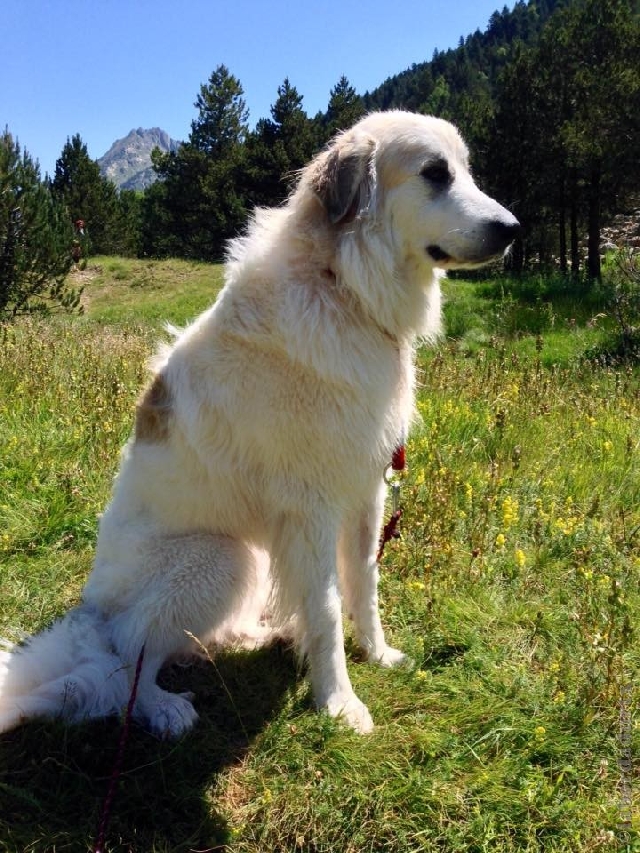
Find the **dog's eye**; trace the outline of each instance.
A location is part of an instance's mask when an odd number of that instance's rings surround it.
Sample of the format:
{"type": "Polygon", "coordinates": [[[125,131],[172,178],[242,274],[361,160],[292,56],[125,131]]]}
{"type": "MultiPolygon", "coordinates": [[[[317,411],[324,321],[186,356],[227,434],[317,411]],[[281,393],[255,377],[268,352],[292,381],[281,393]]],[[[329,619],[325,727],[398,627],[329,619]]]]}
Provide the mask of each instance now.
{"type": "Polygon", "coordinates": [[[442,187],[448,185],[451,181],[451,174],[445,160],[438,160],[437,161],[427,164],[420,173],[423,178],[433,184],[442,187]]]}

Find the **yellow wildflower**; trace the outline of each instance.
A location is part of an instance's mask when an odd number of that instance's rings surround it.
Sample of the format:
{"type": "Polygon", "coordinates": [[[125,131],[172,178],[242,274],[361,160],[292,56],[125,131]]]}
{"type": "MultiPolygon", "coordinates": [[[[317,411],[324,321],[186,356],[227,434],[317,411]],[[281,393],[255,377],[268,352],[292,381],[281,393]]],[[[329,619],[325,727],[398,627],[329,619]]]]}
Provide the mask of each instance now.
{"type": "Polygon", "coordinates": [[[517,521],[519,509],[519,505],[517,501],[508,495],[503,501],[502,506],[503,523],[506,529],[509,529],[513,523],[517,521]]]}

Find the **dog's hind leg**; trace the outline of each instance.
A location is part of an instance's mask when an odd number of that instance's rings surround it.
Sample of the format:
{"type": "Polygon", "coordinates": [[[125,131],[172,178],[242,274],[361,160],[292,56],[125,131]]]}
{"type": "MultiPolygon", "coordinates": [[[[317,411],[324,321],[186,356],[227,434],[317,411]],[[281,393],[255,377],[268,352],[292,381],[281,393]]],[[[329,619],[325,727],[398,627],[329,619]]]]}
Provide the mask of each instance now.
{"type": "Polygon", "coordinates": [[[144,725],[153,733],[162,738],[175,738],[180,736],[191,728],[198,721],[198,715],[192,703],[193,693],[173,693],[160,688],[156,682],[158,672],[164,662],[164,655],[147,654],[145,644],[139,683],[133,717],[144,725]]]}
{"type": "MultiPolygon", "coordinates": [[[[227,619],[239,605],[254,574],[253,550],[244,543],[224,536],[194,534],[184,536],[164,537],[146,545],[134,587],[128,592],[126,601],[107,618],[112,645],[128,671],[132,685],[139,653],[144,645],[144,653],[133,717],[143,722],[156,734],[163,737],[178,737],[194,725],[198,717],[189,694],[175,694],[162,689],[155,683],[159,669],[170,656],[181,653],[191,646],[193,637],[204,637],[227,619]]],[[[99,608],[102,602],[93,595],[100,588],[89,579],[84,596],[99,608]]]]}
{"type": "Polygon", "coordinates": [[[255,547],[253,551],[254,563],[254,572],[249,583],[249,588],[240,605],[228,620],[205,638],[201,638],[207,647],[224,647],[236,649],[255,650],[272,643],[277,640],[292,641],[294,636],[294,629],[290,622],[283,624],[276,621],[272,608],[272,595],[273,591],[271,574],[270,557],[269,553],[255,547]]]}
{"type": "Polygon", "coordinates": [[[341,531],[339,547],[339,563],[341,590],[346,610],[354,625],[356,641],[369,661],[388,667],[402,663],[406,658],[402,652],[387,645],[379,613],[378,596],[379,571],[377,562],[378,540],[383,518],[386,488],[383,482],[374,500],[360,511],[347,517],[341,531]]]}
{"type": "Polygon", "coordinates": [[[369,711],[355,694],[348,675],[344,647],[341,604],[338,583],[336,560],[337,552],[337,525],[331,515],[319,506],[304,516],[288,516],[279,523],[279,534],[274,547],[276,578],[280,605],[287,614],[297,614],[296,631],[301,650],[307,656],[314,700],[318,707],[326,708],[332,716],[341,718],[359,732],[368,732],[374,727],[369,711]]]}

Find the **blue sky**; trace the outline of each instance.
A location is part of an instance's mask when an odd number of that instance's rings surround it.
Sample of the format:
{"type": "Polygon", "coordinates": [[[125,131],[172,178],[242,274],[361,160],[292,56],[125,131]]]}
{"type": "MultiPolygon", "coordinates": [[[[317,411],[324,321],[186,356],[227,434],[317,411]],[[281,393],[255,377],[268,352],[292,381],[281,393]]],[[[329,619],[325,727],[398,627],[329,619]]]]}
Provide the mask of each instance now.
{"type": "Polygon", "coordinates": [[[161,127],[177,140],[187,139],[196,112],[193,106],[200,87],[219,64],[224,63],[242,83],[252,126],[260,118],[268,116],[279,86],[287,76],[303,97],[303,105],[310,116],[326,108],[330,90],[344,73],[359,93],[373,89],[389,76],[432,57],[433,50],[455,47],[460,37],[486,27],[492,12],[505,4],[496,0],[363,0],[263,0],[15,0],[2,0],[0,7],[2,34],[0,56],[0,129],[6,127],[41,165],[42,172],[52,172],[67,138],[79,132],[93,159],[102,156],[114,141],[136,127],[161,127]]]}

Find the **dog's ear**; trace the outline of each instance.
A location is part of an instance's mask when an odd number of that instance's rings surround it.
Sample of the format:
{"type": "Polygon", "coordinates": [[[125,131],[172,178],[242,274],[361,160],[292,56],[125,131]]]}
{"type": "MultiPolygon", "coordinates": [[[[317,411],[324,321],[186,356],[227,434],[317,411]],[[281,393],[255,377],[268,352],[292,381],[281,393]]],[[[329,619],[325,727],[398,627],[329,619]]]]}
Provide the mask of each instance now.
{"type": "Polygon", "coordinates": [[[344,135],[339,137],[326,153],[319,158],[311,183],[313,190],[322,202],[333,225],[350,221],[361,211],[371,205],[375,183],[375,175],[373,161],[375,142],[371,137],[363,136],[344,135]]]}

